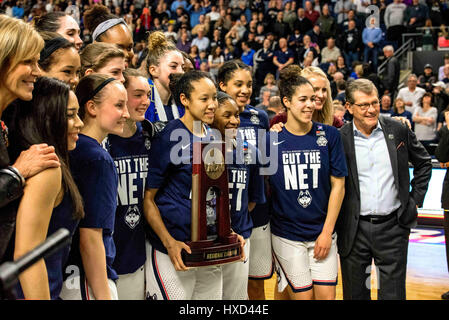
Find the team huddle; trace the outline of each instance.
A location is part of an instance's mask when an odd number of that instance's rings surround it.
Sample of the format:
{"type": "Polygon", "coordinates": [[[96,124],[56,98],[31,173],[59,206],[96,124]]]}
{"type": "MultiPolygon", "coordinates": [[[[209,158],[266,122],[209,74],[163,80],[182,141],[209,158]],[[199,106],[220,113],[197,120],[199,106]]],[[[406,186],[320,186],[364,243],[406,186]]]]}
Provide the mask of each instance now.
{"type": "MultiPolygon", "coordinates": [[[[23,195],[16,199],[17,215],[15,231],[5,255],[14,258],[20,257],[60,228],[67,228],[72,236],[72,245],[37,263],[21,274],[16,289],[18,298],[33,299],[96,300],[249,299],[265,299],[264,281],[277,273],[276,299],[335,299],[338,268],[336,225],[345,194],[345,177],[349,176],[344,146],[339,130],[333,126],[330,85],[326,75],[317,67],[288,66],[279,72],[280,98],[286,110],[286,120],[277,124],[271,132],[267,112],[249,105],[253,84],[252,69],[240,60],[228,60],[219,69],[215,77],[206,72],[194,70],[190,60],[159,31],[152,32],[148,39],[148,53],[140,69],[131,68],[132,54],[128,44],[132,39],[124,21],[95,7],[85,21],[95,40],[79,53],[76,45],[57,35],[35,31],[31,25],[0,15],[0,46],[6,49],[0,60],[3,78],[0,91],[2,118],[9,131],[3,143],[7,146],[11,164],[20,164],[21,155],[33,145],[42,144],[42,168],[26,175],[20,165],[14,165],[26,179],[23,195]],[[206,139],[213,129],[236,143],[230,143],[232,160],[227,166],[232,232],[237,234],[242,250],[241,260],[229,264],[187,268],[181,256],[190,253],[191,225],[193,143],[196,138],[206,139]],[[17,30],[15,40],[6,39],[8,27],[17,30]],[[241,153],[244,161],[236,161],[241,153]]],[[[358,90],[357,85],[369,80],[356,80],[352,90],[358,90]]]]}

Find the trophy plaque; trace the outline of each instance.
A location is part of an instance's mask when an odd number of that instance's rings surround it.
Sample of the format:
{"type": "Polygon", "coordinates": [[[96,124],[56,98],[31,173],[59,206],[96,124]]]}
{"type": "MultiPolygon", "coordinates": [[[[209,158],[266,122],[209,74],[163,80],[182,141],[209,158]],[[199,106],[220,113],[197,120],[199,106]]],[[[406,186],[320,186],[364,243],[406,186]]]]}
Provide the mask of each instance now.
{"type": "Polygon", "coordinates": [[[198,141],[193,143],[192,189],[191,228],[191,241],[187,242],[192,252],[191,255],[182,250],[182,255],[184,263],[187,267],[197,267],[214,265],[234,262],[240,260],[241,256],[241,248],[236,234],[231,232],[230,219],[230,211],[228,185],[228,176],[224,156],[225,143],[220,141],[204,142],[198,141]]]}

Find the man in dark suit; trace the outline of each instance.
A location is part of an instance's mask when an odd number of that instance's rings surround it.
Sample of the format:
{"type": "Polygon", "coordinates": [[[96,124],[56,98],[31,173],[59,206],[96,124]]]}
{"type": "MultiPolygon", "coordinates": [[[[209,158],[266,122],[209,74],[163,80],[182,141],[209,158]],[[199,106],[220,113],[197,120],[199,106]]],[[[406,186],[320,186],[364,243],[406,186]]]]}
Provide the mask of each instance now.
{"type": "MultiPolygon", "coordinates": [[[[441,128],[439,132],[440,140],[438,146],[435,151],[435,156],[440,163],[441,168],[449,168],[449,111],[444,112],[445,121],[445,125],[441,128]]],[[[449,171],[447,171],[444,179],[443,184],[441,200],[441,205],[444,210],[444,226],[445,238],[446,256],[448,269],[449,271],[449,171]]],[[[442,294],[442,299],[449,300],[449,291],[442,294]]]]}
{"type": "Polygon", "coordinates": [[[343,283],[343,299],[370,299],[370,280],[371,266],[373,258],[378,271],[379,282],[378,299],[406,299],[405,287],[408,243],[410,229],[416,225],[417,207],[422,205],[431,175],[431,159],[425,148],[417,140],[414,134],[407,126],[396,120],[385,117],[379,117],[380,105],[377,89],[372,82],[366,79],[359,79],[348,84],[346,91],[346,107],[353,116],[353,121],[342,127],[341,131],[348,169],[348,176],[346,180],[344,200],[337,224],[338,243],[343,283]],[[410,192],[409,161],[414,165],[414,175],[410,192]]]}

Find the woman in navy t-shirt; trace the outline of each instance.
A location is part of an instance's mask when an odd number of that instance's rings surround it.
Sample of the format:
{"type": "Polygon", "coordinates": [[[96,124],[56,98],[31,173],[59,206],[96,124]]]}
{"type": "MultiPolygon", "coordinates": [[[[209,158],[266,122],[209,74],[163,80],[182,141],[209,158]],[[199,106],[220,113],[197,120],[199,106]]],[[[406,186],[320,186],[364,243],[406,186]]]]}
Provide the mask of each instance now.
{"type": "Polygon", "coordinates": [[[83,77],[75,90],[80,104],[80,109],[79,113],[85,125],[81,132],[76,148],[70,155],[72,173],[84,200],[85,216],[80,222],[76,240],[72,242],[72,249],[70,263],[78,268],[79,274],[70,275],[66,281],[61,294],[61,298],[69,300],[87,299],[106,300],[117,299],[115,281],[118,277],[112,265],[115,257],[115,247],[112,235],[114,228],[115,214],[117,206],[117,196],[118,178],[115,164],[109,153],[102,146],[102,142],[108,134],[123,134],[125,120],[130,117],[126,105],[127,97],[126,90],[121,82],[106,75],[96,74],[83,77]]]}
{"type": "Polygon", "coordinates": [[[114,160],[118,173],[118,205],[115,216],[114,241],[116,248],[116,254],[113,266],[118,275],[117,286],[119,300],[143,300],[145,296],[145,280],[144,265],[146,260],[145,243],[145,219],[143,213],[143,202],[144,190],[148,167],[148,154],[151,144],[152,125],[144,117],[149,104],[150,87],[145,76],[135,69],[127,69],[124,74],[126,80],[125,85],[128,95],[127,105],[130,117],[126,122],[122,135],[109,134],[104,143],[106,148],[114,160]],[[150,130],[146,130],[146,126],[150,126],[150,130]]]}
{"type": "MultiPolygon", "coordinates": [[[[13,110],[12,116],[8,125],[12,130],[10,136],[10,153],[13,160],[24,150],[37,143],[46,143],[53,146],[61,164],[59,168],[46,169],[27,180],[17,214],[16,232],[14,246],[14,258],[16,259],[31,250],[60,228],[65,228],[73,235],[80,219],[84,214],[81,196],[69,170],[68,163],[68,151],[75,149],[78,135],[83,123],[77,115],[78,108],[78,102],[74,92],[70,91],[69,86],[61,81],[52,78],[42,77],[37,80],[34,88],[32,101],[26,102],[21,100],[13,110]]],[[[63,267],[68,257],[70,247],[66,246],[43,260],[39,261],[20,275],[20,284],[17,289],[19,298],[32,299],[58,299],[63,283],[63,267]]]]}
{"type": "MultiPolygon", "coordinates": [[[[245,159],[245,151],[242,145],[240,157],[237,149],[239,147],[235,140],[240,123],[239,110],[234,100],[227,94],[223,92],[218,92],[218,106],[212,126],[220,132],[222,138],[226,145],[232,147],[232,150],[226,150],[228,158],[232,154],[232,162],[228,160],[227,163],[229,186],[230,212],[231,218],[231,227],[233,231],[242,236],[245,240],[245,252],[246,260],[235,263],[222,265],[223,277],[223,300],[248,300],[248,281],[249,267],[250,237],[253,227],[253,222],[250,215],[250,211],[253,210],[257,203],[265,203],[264,184],[264,178],[259,173],[259,165],[249,163],[249,159],[245,159]],[[226,141],[227,138],[232,141],[226,141]]],[[[256,152],[256,149],[250,144],[251,151],[256,152]]]]}
{"type": "Polygon", "coordinates": [[[315,104],[316,94],[312,85],[306,78],[299,76],[300,66],[293,65],[280,72],[280,88],[282,101],[287,109],[288,119],[283,130],[278,134],[270,131],[270,135],[277,135],[277,141],[267,140],[267,150],[273,147],[270,160],[278,163],[277,172],[269,178],[273,209],[271,220],[272,243],[278,277],[276,299],[335,299],[335,288],[337,281],[337,259],[336,236],[334,229],[344,195],[344,184],[347,171],[340,134],[336,128],[312,121],[315,104]]]}
{"type": "MultiPolygon", "coordinates": [[[[215,111],[217,107],[217,94],[214,82],[208,74],[198,71],[189,71],[177,79],[174,95],[185,108],[186,112],[183,117],[170,121],[161,133],[154,138],[150,150],[148,172],[144,202],[144,209],[145,215],[151,227],[149,234],[150,246],[148,250],[147,293],[148,297],[154,299],[182,299],[186,300],[199,299],[222,299],[222,278],[220,266],[210,266],[198,268],[187,268],[183,262],[181,252],[191,253],[190,247],[184,242],[191,240],[191,202],[193,141],[198,141],[207,134],[207,126],[213,122],[215,111]]],[[[172,76],[170,81],[175,80],[172,76]]]]}

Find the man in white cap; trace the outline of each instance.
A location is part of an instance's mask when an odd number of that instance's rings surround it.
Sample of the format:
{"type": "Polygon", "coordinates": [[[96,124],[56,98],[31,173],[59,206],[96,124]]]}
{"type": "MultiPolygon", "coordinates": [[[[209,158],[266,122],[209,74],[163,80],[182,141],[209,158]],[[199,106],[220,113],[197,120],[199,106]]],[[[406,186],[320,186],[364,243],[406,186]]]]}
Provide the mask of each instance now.
{"type": "Polygon", "coordinates": [[[432,92],[434,96],[434,101],[433,106],[437,108],[439,115],[449,104],[449,96],[447,90],[447,86],[444,82],[440,81],[439,81],[433,84],[433,90],[432,92]]]}

